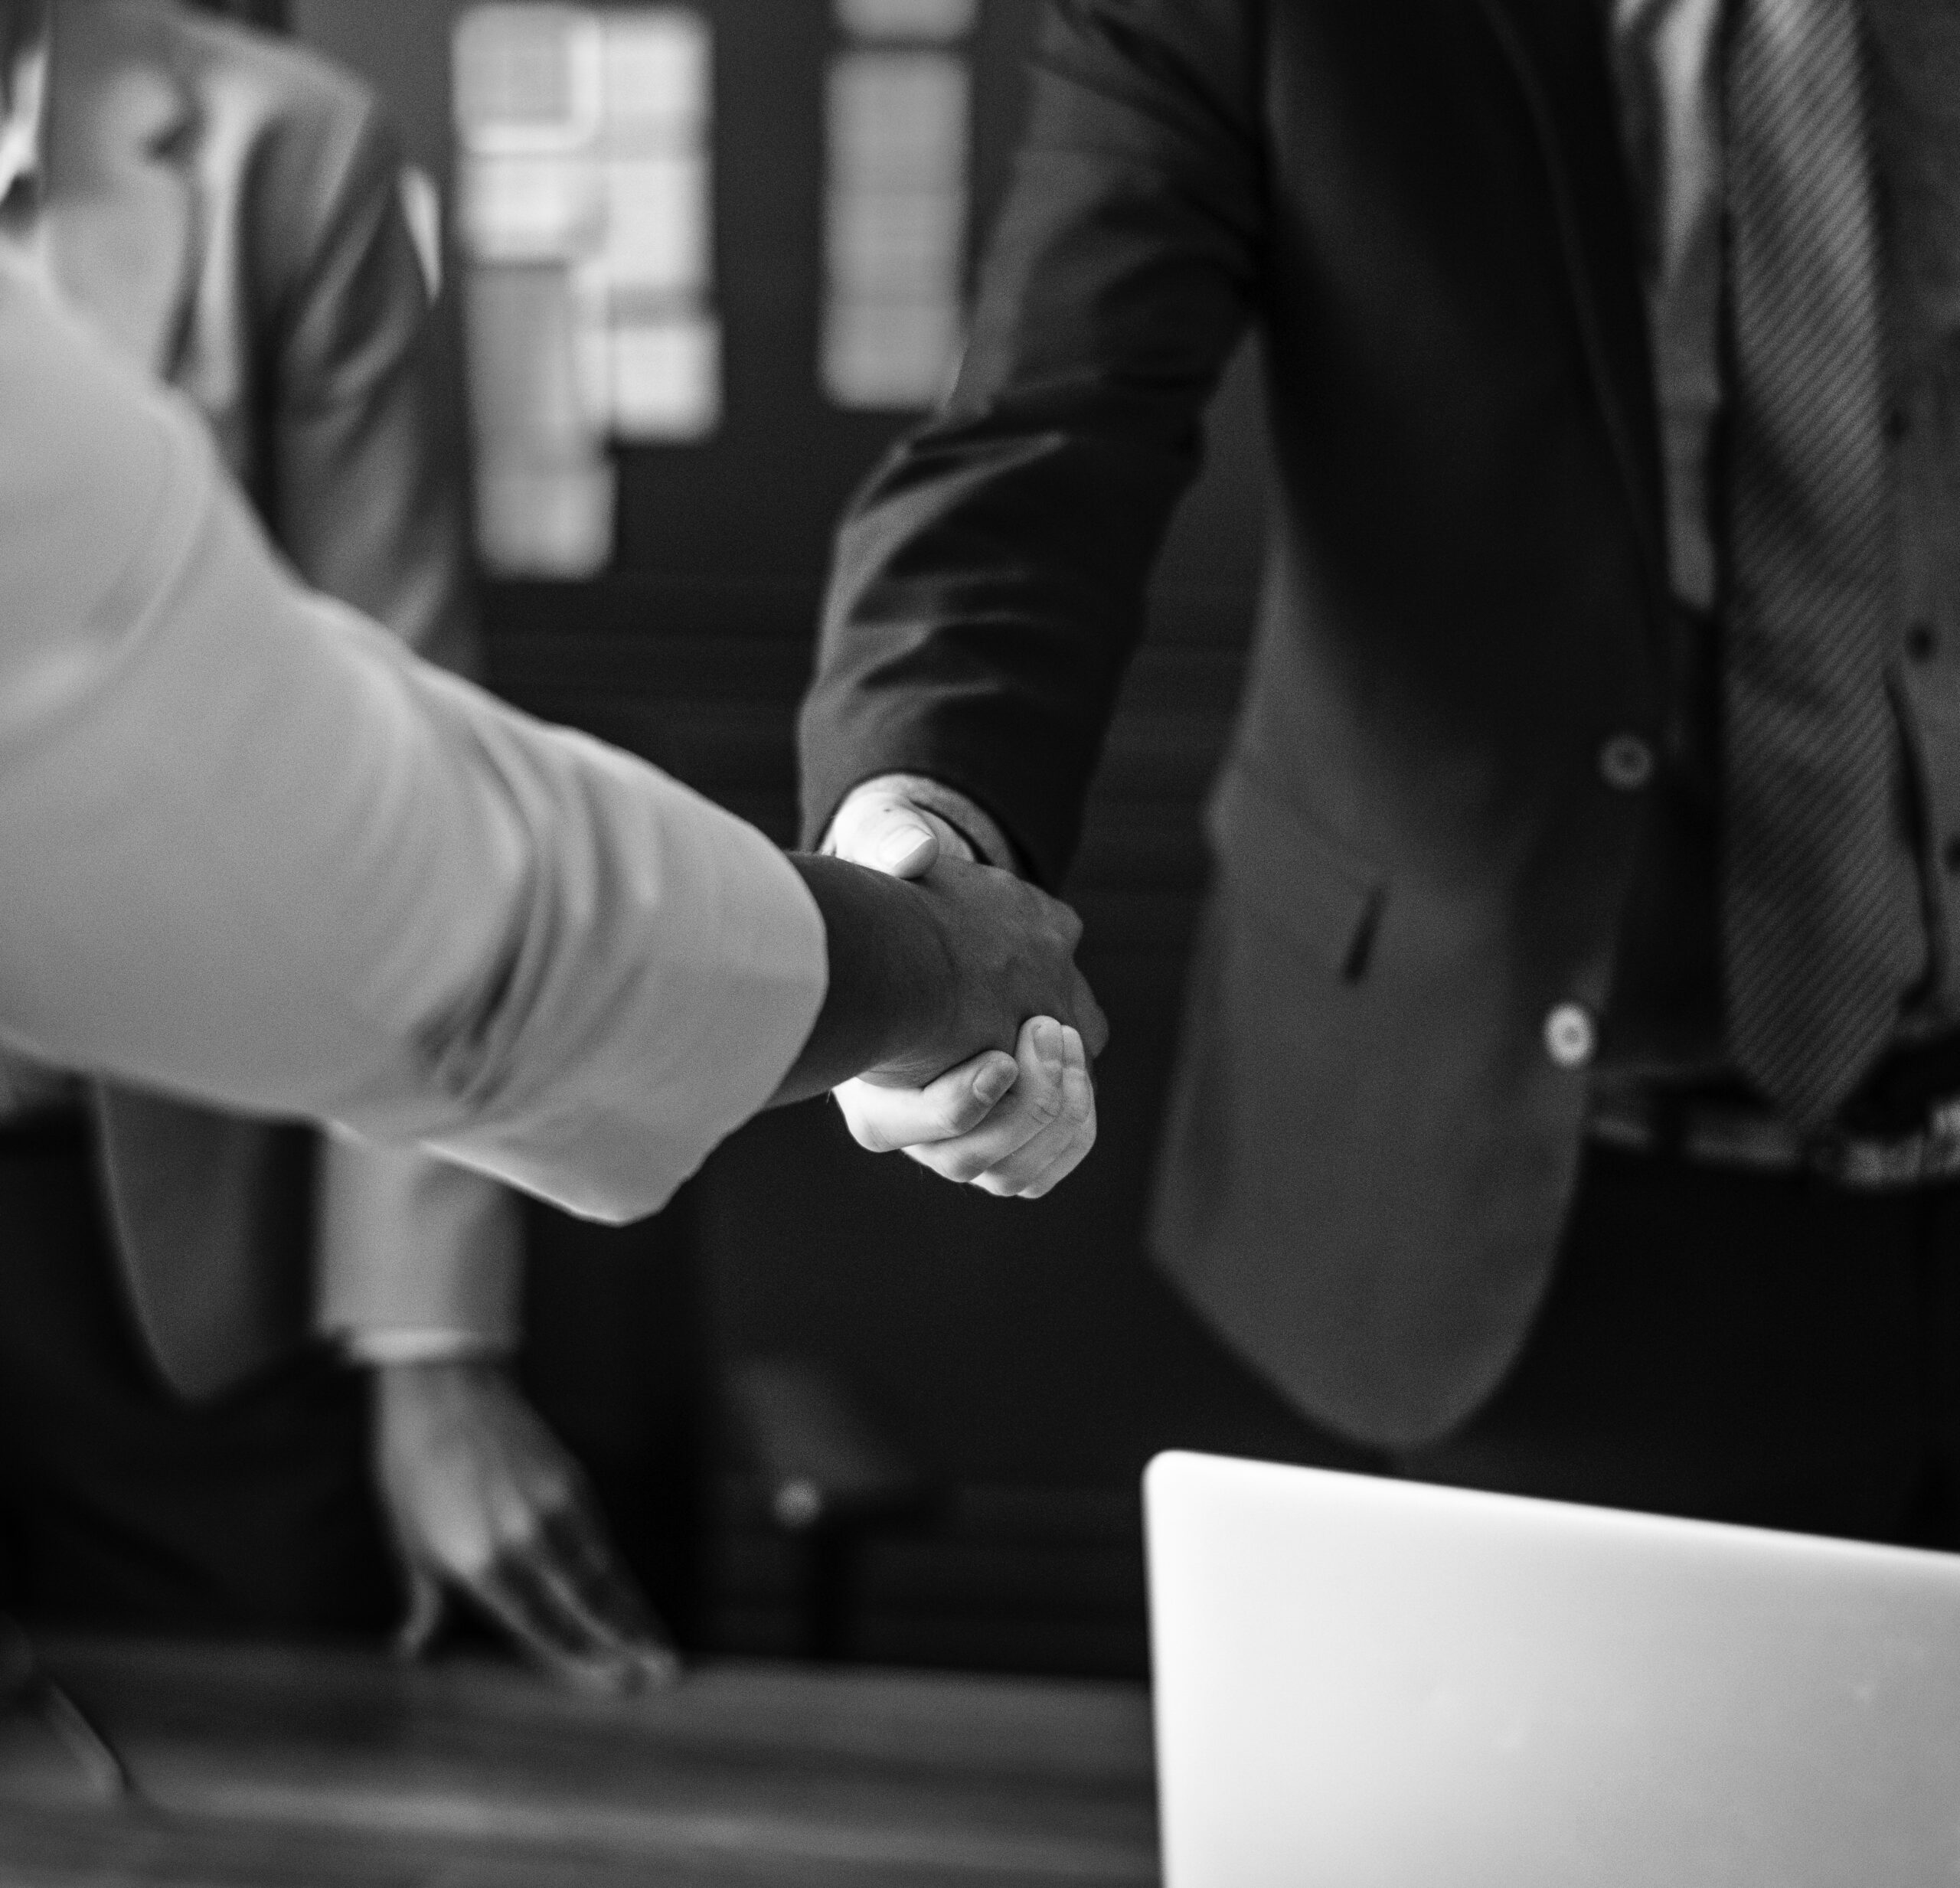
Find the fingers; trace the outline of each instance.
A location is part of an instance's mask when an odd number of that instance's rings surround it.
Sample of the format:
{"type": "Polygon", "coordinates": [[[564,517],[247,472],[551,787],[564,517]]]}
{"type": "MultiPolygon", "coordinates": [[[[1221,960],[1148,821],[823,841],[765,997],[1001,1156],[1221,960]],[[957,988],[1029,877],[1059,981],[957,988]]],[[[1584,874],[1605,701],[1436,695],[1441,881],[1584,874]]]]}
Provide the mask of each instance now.
{"type": "Polygon", "coordinates": [[[541,1529],[548,1556],[541,1563],[558,1588],[562,1605],[586,1622],[595,1640],[609,1639],[616,1654],[633,1666],[635,1683],[655,1685],[671,1683],[681,1674],[678,1656],[636,1583],[622,1565],[597,1515],[582,1504],[545,1516],[541,1529]]]}
{"type": "Polygon", "coordinates": [[[1030,1017],[1018,1032],[1015,1060],[1018,1077],[1008,1096],[975,1129],[957,1138],[908,1148],[910,1157],[956,1184],[974,1182],[1047,1131],[1059,1115],[1063,1101],[1063,1027],[1051,1017],[1030,1017]]]}
{"type": "Polygon", "coordinates": [[[854,795],[841,810],[828,839],[828,850],[844,860],[904,879],[923,877],[936,864],[943,851],[962,858],[970,857],[970,851],[944,822],[897,794],[854,795]]]}
{"type": "Polygon", "coordinates": [[[535,1563],[519,1553],[495,1559],[467,1583],[466,1589],[521,1650],[562,1681],[577,1688],[593,1692],[617,1693],[629,1688],[624,1664],[594,1646],[583,1622],[565,1609],[557,1589],[535,1563]]]}
{"type": "Polygon", "coordinates": [[[452,1360],[377,1369],[377,1470],[385,1511],[407,1576],[409,1605],[397,1647],[410,1657],[426,1648],[440,1621],[445,1589],[470,1598],[546,1668],[583,1689],[617,1692],[671,1679],[678,1668],[666,1636],[616,1557],[583,1475],[499,1367],[482,1360],[452,1360]]]}
{"type": "Polygon", "coordinates": [[[1086,1048],[1079,1031],[1062,1026],[1057,1102],[1044,1126],[1017,1149],[976,1177],[973,1184],[998,1197],[1034,1199],[1044,1196],[1078,1167],[1094,1147],[1097,1129],[1094,1089],[1086,1048]]]}
{"type": "Polygon", "coordinates": [[[1037,1017],[1024,1025],[1018,1044],[1018,1080],[1011,1093],[978,1129],[954,1141],[910,1147],[908,1157],[955,1183],[974,1184],[1001,1197],[1040,1197],[1073,1171],[1093,1147],[1096,1134],[1095,1098],[1086,1050],[1080,1032],[1049,1018],[1037,1017]]]}
{"type": "Polygon", "coordinates": [[[614,1694],[671,1681],[679,1675],[678,1661],[634,1585],[619,1564],[596,1521],[580,1504],[539,1515],[523,1536],[503,1546],[486,1566],[462,1579],[465,1588],[528,1654],[567,1683],[586,1690],[614,1694]]]}
{"type": "Polygon", "coordinates": [[[1048,1017],[1033,1017],[1021,1026],[1008,1086],[991,1101],[1008,1058],[990,1051],[922,1089],[893,1089],[857,1081],[835,1091],[848,1123],[860,1145],[877,1152],[901,1148],[914,1161],[955,1184],[975,1184],[1000,1197],[1040,1198],[1078,1167],[1095,1145],[1098,1125],[1088,1049],[1082,1031],[1048,1017]]]}
{"type": "Polygon", "coordinates": [[[393,1648],[397,1658],[411,1661],[420,1658],[427,1651],[442,1622],[445,1606],[441,1583],[425,1566],[412,1562],[405,1570],[409,1591],[406,1615],[395,1635],[393,1648]]]}
{"type": "Polygon", "coordinates": [[[978,1129],[1019,1078],[1019,1061],[1001,1050],[987,1050],[923,1088],[887,1087],[857,1080],[833,1091],[848,1128],[860,1145],[873,1152],[884,1152],[956,1138],[978,1129]]]}

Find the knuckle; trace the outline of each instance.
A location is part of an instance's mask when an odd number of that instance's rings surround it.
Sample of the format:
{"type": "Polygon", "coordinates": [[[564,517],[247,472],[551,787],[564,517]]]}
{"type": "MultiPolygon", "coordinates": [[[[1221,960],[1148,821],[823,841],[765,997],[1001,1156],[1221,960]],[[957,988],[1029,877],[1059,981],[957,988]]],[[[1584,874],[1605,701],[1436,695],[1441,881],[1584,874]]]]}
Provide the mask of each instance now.
{"type": "Polygon", "coordinates": [[[880,1129],[868,1120],[847,1114],[847,1125],[853,1138],[861,1148],[877,1155],[892,1151],[893,1144],[880,1129]]]}
{"type": "Polygon", "coordinates": [[[969,1088],[965,1088],[942,1106],[937,1125],[943,1138],[950,1138],[965,1135],[980,1125],[990,1112],[986,1104],[969,1088]]]}
{"type": "Polygon", "coordinates": [[[959,1171],[960,1155],[948,1155],[943,1144],[928,1142],[906,1148],[906,1157],[941,1178],[959,1183],[965,1178],[959,1171]]]}
{"type": "Polygon", "coordinates": [[[859,1147],[874,1154],[890,1151],[893,1144],[884,1124],[858,1095],[841,1089],[835,1092],[839,1109],[849,1133],[859,1147]]]}
{"type": "Polygon", "coordinates": [[[536,1556],[545,1546],[550,1519],[569,1506],[569,1494],[553,1481],[535,1487],[528,1500],[514,1506],[499,1517],[496,1535],[500,1548],[505,1553],[530,1558],[536,1556]]]}

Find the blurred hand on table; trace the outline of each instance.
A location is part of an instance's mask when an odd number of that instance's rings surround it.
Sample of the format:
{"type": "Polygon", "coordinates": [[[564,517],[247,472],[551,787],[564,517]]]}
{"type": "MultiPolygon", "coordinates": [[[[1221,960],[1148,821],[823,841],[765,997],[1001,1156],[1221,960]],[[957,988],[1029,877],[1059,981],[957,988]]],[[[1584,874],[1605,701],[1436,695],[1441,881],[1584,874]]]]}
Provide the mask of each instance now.
{"type": "Polygon", "coordinates": [[[619,1560],[581,1470],[498,1363],[474,1359],[383,1365],[374,1370],[376,1477],[410,1586],[409,1612],[397,1641],[405,1655],[419,1654],[436,1634],[449,1596],[459,1592],[498,1624],[518,1647],[558,1678],[581,1690],[612,1694],[673,1681],[679,1661],[644,1598],[619,1560]]]}

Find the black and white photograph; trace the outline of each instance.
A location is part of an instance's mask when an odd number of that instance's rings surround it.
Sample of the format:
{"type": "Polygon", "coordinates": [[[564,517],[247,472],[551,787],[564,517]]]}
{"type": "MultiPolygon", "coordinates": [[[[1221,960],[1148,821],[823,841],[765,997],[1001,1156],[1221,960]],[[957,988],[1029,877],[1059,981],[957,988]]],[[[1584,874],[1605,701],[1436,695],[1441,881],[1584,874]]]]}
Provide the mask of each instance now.
{"type": "Polygon", "coordinates": [[[1960,10],[1944,0],[0,0],[0,1885],[54,1888],[1960,1888],[1960,10]]]}

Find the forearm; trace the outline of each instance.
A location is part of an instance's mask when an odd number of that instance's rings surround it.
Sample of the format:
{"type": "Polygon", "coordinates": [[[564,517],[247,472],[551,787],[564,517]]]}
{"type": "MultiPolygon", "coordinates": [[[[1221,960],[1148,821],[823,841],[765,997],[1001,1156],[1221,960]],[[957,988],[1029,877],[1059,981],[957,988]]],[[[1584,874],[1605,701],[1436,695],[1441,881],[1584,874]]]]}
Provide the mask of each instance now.
{"type": "Polygon", "coordinates": [[[0,500],[0,848],[12,862],[0,955],[0,1031],[44,1058],[255,1111],[338,1118],[381,1138],[416,1141],[598,1217],[653,1210],[720,1138],[767,1100],[816,1016],[823,981],[823,934],[809,896],[760,835],[631,758],[532,721],[411,659],[379,630],[295,588],[221,480],[194,420],[157,397],[33,290],[0,280],[0,436],[11,460],[0,500]]]}
{"type": "Polygon", "coordinates": [[[825,998],[811,1033],[772,1100],[774,1106],[808,1099],[895,1057],[928,1031],[951,980],[946,945],[923,901],[910,885],[838,859],[794,853],[789,857],[816,903],[825,929],[828,975],[825,998]]]}

